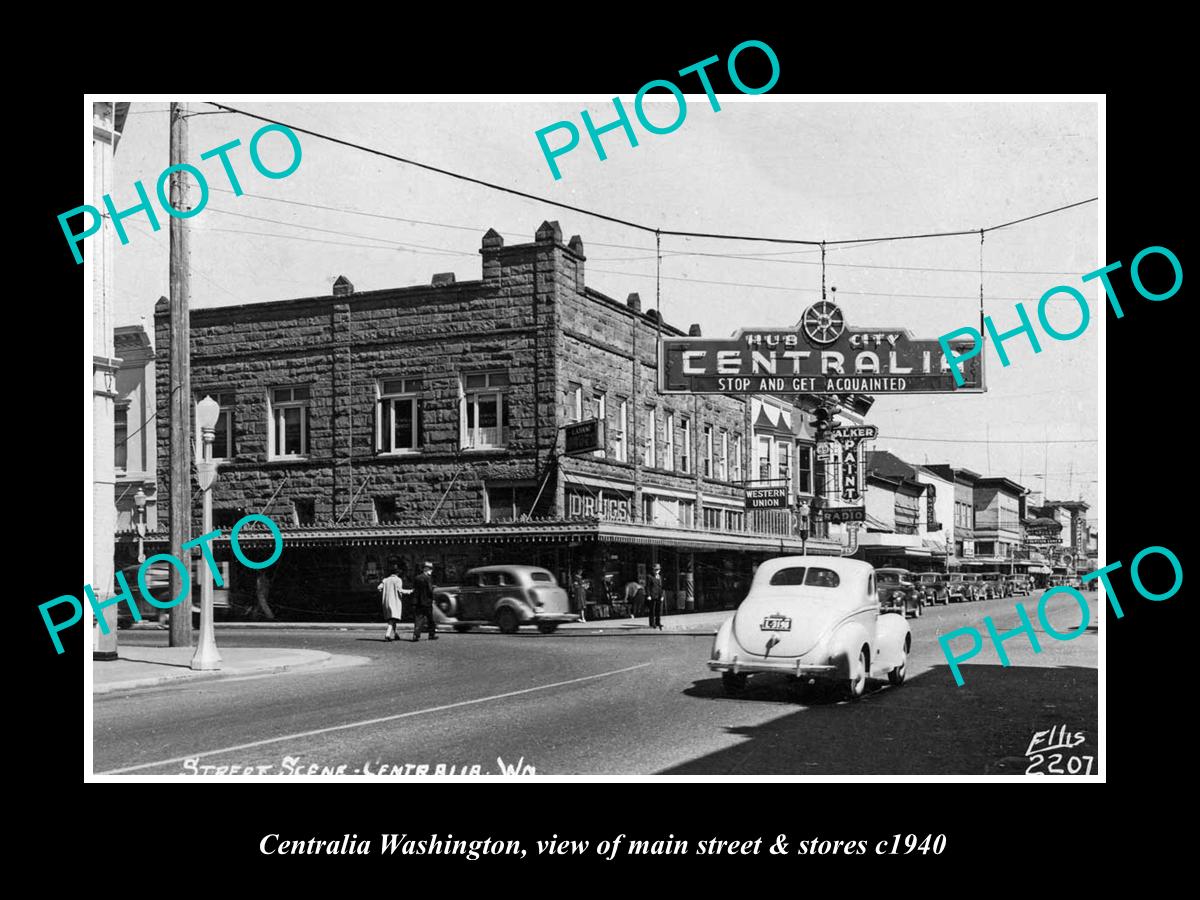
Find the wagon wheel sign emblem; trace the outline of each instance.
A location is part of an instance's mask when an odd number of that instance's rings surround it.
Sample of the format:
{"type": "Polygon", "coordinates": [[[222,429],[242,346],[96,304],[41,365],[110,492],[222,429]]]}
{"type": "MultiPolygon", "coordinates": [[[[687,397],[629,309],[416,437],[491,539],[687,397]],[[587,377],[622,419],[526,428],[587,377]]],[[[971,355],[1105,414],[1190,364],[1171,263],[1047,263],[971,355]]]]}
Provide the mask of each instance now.
{"type": "Polygon", "coordinates": [[[806,309],[802,317],[802,323],[805,334],[812,342],[820,344],[829,344],[837,340],[844,331],[845,323],[843,313],[834,303],[827,301],[819,301],[806,309]]]}

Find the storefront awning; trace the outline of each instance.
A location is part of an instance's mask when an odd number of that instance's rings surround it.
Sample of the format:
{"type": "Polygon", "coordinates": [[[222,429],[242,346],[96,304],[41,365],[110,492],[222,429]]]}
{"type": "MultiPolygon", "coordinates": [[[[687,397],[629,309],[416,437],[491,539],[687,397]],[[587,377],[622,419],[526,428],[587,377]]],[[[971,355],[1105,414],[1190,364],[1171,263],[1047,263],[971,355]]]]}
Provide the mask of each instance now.
{"type": "MultiPolygon", "coordinates": [[[[812,539],[803,544],[799,536],[677,528],[646,524],[604,521],[594,518],[572,520],[531,520],[463,525],[402,525],[398,524],[352,525],[280,526],[284,547],[352,547],[453,544],[502,544],[606,542],[655,546],[697,551],[744,551],[799,555],[803,549],[813,555],[841,555],[841,544],[836,541],[812,539]]],[[[269,545],[273,539],[265,527],[253,524],[239,531],[239,545],[269,545]]],[[[145,536],[144,545],[148,551],[167,552],[168,536],[162,531],[145,536]]],[[[214,543],[227,544],[230,536],[226,532],[214,543]]]]}

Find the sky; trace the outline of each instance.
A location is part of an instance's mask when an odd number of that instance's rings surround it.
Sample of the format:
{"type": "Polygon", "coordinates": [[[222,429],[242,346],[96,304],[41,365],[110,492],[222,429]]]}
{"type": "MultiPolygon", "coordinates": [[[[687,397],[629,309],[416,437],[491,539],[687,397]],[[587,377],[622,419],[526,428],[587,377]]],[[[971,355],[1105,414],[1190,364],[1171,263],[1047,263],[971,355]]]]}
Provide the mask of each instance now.
{"type": "MultiPolygon", "coordinates": [[[[608,159],[598,160],[580,120],[581,108],[600,126],[616,117],[611,99],[594,97],[472,102],[303,102],[227,101],[230,106],[528,193],[658,228],[827,241],[984,228],[1098,196],[1097,107],[1090,102],[821,102],[785,96],[721,96],[715,113],[703,94],[689,96],[683,125],[668,135],[649,134],[630,113],[639,144],[632,148],[620,128],[602,136],[608,159]],[[563,177],[554,180],[534,132],[565,119],[580,128],[580,146],[557,159],[563,177]]],[[[543,219],[584,240],[587,285],[620,300],[636,290],[647,308],[655,306],[654,235],[483,187],[301,134],[302,160],[293,174],[273,181],[257,173],[248,156],[249,139],[264,123],[193,101],[190,128],[189,160],[203,171],[212,189],[206,209],[190,219],[193,308],[329,294],[333,279],[344,273],[359,291],[428,283],[434,273],[453,271],[459,281],[481,278],[479,244],[486,229],[495,227],[508,244],[529,242],[543,219]],[[234,196],[216,158],[201,162],[200,154],[237,138],[243,145],[229,153],[245,194],[234,196]]],[[[1035,355],[1024,336],[1005,343],[1012,364],[1005,369],[988,346],[986,394],[878,398],[867,419],[881,429],[875,450],[889,450],[912,463],[947,463],[1014,480],[1053,499],[1084,499],[1096,517],[1099,287],[1081,285],[1080,276],[1107,263],[1098,256],[1098,205],[1090,204],[986,234],[983,246],[983,307],[1003,332],[1019,324],[1014,304],[1022,300],[1035,323],[1038,297],[1058,284],[1076,287],[1088,298],[1094,320],[1078,339],[1059,343],[1039,331],[1043,351],[1035,355]]],[[[665,320],[681,328],[698,323],[706,336],[726,335],[741,327],[792,326],[821,292],[820,251],[807,246],[663,237],[661,304],[665,320]]],[[[980,242],[977,235],[829,247],[825,277],[851,327],[905,328],[928,339],[979,322],[980,242]]],[[[142,214],[128,219],[130,244],[116,247],[117,324],[153,324],[153,303],[169,292],[167,217],[159,211],[162,229],[155,234],[142,214]]],[[[169,161],[167,101],[134,102],[115,159],[113,202],[119,210],[136,204],[135,179],[149,191],[169,161]]],[[[265,165],[281,170],[292,157],[285,137],[271,133],[260,144],[265,165]]],[[[1060,331],[1074,330],[1081,314],[1073,300],[1050,302],[1049,319],[1060,331]]],[[[646,103],[651,121],[667,124],[677,113],[673,99],[646,103]]]]}

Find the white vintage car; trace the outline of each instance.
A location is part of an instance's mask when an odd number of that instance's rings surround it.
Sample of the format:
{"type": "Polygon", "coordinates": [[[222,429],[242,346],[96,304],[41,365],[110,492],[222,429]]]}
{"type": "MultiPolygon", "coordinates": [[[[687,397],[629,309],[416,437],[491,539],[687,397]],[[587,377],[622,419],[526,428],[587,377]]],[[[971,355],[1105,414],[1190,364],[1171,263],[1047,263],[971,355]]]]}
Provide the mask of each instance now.
{"type": "Polygon", "coordinates": [[[881,613],[877,597],[874,568],[866,562],[838,557],[792,556],[768,560],[758,568],[748,594],[732,617],[716,633],[708,668],[721,672],[726,693],[739,694],[751,673],[772,672],[794,676],[805,683],[820,681],[840,685],[850,699],[858,699],[865,691],[868,678],[887,679],[896,686],[904,682],[911,643],[910,627],[902,614],[881,613]]]}

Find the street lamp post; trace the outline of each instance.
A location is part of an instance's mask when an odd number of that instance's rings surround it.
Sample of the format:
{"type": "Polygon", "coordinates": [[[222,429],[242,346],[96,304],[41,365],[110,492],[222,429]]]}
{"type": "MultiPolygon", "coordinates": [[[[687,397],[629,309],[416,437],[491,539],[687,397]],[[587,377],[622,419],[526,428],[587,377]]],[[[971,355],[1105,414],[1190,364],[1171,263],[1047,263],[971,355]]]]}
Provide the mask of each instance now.
{"type": "MultiPolygon", "coordinates": [[[[220,405],[209,396],[196,404],[196,422],[202,437],[202,452],[196,464],[199,484],[202,491],[202,534],[208,534],[212,529],[211,488],[217,478],[217,465],[212,458],[212,449],[215,436],[215,427],[220,414],[220,405]]],[[[197,648],[191,662],[192,670],[214,670],[222,668],[222,661],[216,646],[213,624],[213,592],[212,573],[205,570],[201,576],[201,608],[200,633],[197,648]]]]}
{"type": "Polygon", "coordinates": [[[145,561],[144,548],[144,538],[146,530],[146,514],[147,496],[140,487],[133,499],[136,511],[136,519],[135,526],[138,536],[138,543],[137,560],[139,565],[145,561]]]}

